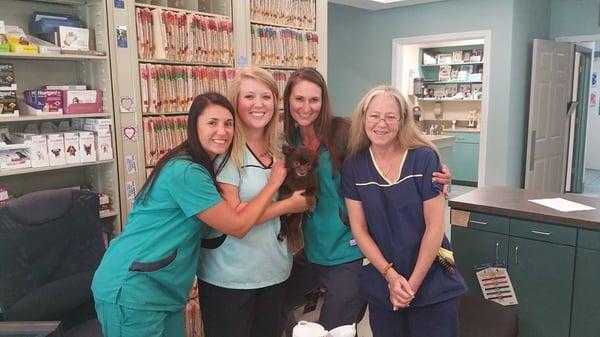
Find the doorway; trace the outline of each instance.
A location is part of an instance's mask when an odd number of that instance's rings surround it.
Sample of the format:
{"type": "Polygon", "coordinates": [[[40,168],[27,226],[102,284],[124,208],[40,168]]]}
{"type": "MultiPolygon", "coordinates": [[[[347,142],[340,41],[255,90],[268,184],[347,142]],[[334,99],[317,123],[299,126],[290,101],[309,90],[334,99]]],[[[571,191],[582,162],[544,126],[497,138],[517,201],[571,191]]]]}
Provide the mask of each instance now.
{"type": "Polygon", "coordinates": [[[575,43],[576,51],[580,53],[581,57],[579,62],[583,71],[582,75],[585,86],[582,91],[580,87],[578,100],[583,107],[577,109],[576,120],[572,123],[573,145],[569,147],[569,153],[573,158],[571,165],[567,165],[567,178],[571,178],[571,184],[566,186],[566,191],[600,198],[600,152],[596,149],[600,141],[600,133],[591,131],[600,129],[600,84],[598,76],[600,75],[600,35],[587,35],[581,36],[557,37],[557,41],[575,43]]]}
{"type": "MultiPolygon", "coordinates": [[[[448,112],[443,124],[448,132],[450,128],[448,124],[460,118],[456,111],[462,109],[465,113],[464,120],[469,122],[468,128],[473,126],[473,119],[477,119],[476,125],[477,133],[476,144],[471,133],[465,140],[465,144],[455,144],[472,150],[476,146],[474,155],[469,157],[475,160],[472,166],[478,166],[473,174],[476,184],[470,186],[485,186],[487,130],[487,114],[489,103],[489,79],[491,59],[491,32],[486,30],[454,33],[430,35],[393,39],[391,83],[415,105],[423,105],[428,104],[432,106],[437,119],[442,119],[437,112],[440,108],[448,112]],[[463,52],[463,64],[482,63],[480,77],[471,82],[477,85],[477,91],[473,90],[470,94],[480,93],[476,96],[463,97],[475,99],[451,98],[440,99],[433,89],[435,98],[419,99],[414,90],[414,78],[422,77],[424,61],[424,52],[428,49],[436,49],[452,58],[448,67],[454,73],[455,64],[455,56],[453,52],[459,46],[474,46],[473,50],[482,50],[482,59],[464,59],[466,52],[463,52]],[[428,100],[433,101],[424,103],[428,100]]],[[[460,84],[457,88],[461,92],[460,84]]],[[[451,163],[451,168],[456,163],[451,163]]],[[[435,124],[437,130],[439,125],[435,124]]],[[[460,71],[463,69],[458,66],[460,71]]]]}

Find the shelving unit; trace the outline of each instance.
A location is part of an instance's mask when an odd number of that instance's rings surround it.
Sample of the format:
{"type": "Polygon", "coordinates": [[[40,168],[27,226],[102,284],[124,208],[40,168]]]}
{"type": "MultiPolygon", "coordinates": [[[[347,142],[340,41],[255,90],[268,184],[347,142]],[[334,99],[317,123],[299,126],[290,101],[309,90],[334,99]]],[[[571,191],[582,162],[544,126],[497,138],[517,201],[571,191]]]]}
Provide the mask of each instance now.
{"type": "MultiPolygon", "coordinates": [[[[127,27],[128,42],[126,47],[119,47],[117,43],[116,28],[109,32],[111,45],[109,58],[119,60],[113,68],[114,108],[117,113],[116,128],[122,134],[117,140],[119,161],[121,197],[122,221],[126,222],[126,216],[132,205],[131,195],[128,191],[138,192],[145,181],[148,173],[154,166],[153,162],[148,163],[145,149],[144,120],[153,117],[185,117],[188,112],[184,109],[174,109],[166,111],[147,111],[144,107],[144,99],[140,77],[140,66],[148,65],[212,67],[218,69],[241,68],[253,63],[252,58],[251,25],[258,24],[278,28],[287,28],[313,32],[319,36],[318,51],[318,63],[313,64],[326,77],[327,52],[326,47],[327,1],[309,0],[294,1],[305,5],[312,4],[316,15],[311,27],[304,27],[298,24],[287,25],[280,22],[251,18],[251,0],[238,1],[224,0],[138,0],[124,2],[124,8],[115,8],[112,1],[108,1],[110,9],[109,22],[110,27],[127,27]],[[207,17],[231,19],[234,28],[232,41],[233,57],[222,62],[202,62],[198,60],[150,57],[138,51],[138,25],[136,19],[136,8],[177,12],[200,15],[207,17]],[[119,112],[121,99],[128,99],[134,102],[133,112],[119,112]],[[130,139],[124,135],[126,130],[135,130],[135,139],[130,139]],[[135,163],[136,170],[129,169],[131,162],[135,163]]],[[[263,67],[274,73],[282,89],[289,74],[300,66],[264,65],[263,67]]],[[[277,0],[277,6],[286,2],[277,0]]]]}
{"type": "MultiPolygon", "coordinates": [[[[89,89],[100,89],[103,94],[103,113],[29,116],[25,115],[0,118],[0,126],[8,127],[11,132],[21,132],[28,124],[33,123],[70,121],[76,118],[103,118],[112,120],[111,132],[113,157],[117,157],[117,147],[112,98],[113,88],[112,83],[111,60],[109,56],[108,17],[107,0],[3,0],[0,18],[7,25],[19,26],[26,31],[33,11],[39,11],[74,15],[80,17],[87,27],[94,30],[97,50],[105,55],[51,54],[30,54],[0,53],[0,63],[11,63],[14,68],[17,95],[20,99],[24,90],[38,89],[45,85],[85,84],[89,89]]],[[[8,190],[9,194],[16,196],[38,190],[89,186],[95,191],[109,195],[112,210],[102,212],[102,218],[105,228],[112,228],[112,236],[121,232],[120,209],[121,200],[119,188],[117,159],[99,161],[34,168],[29,168],[0,171],[0,184],[8,190]]]]}

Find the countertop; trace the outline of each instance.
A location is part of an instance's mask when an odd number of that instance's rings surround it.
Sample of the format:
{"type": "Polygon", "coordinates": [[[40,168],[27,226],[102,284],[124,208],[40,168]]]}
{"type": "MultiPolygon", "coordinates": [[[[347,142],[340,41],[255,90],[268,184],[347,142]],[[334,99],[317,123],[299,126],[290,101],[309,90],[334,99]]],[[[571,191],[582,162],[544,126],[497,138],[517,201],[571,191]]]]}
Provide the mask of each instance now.
{"type": "Polygon", "coordinates": [[[545,222],[595,230],[600,230],[600,199],[573,194],[561,194],[531,191],[522,189],[502,187],[482,187],[452,199],[448,203],[451,208],[478,212],[525,219],[534,221],[545,222]],[[554,198],[558,197],[596,208],[596,210],[568,212],[562,212],[527,201],[531,199],[554,198]]]}
{"type": "Polygon", "coordinates": [[[465,132],[476,133],[480,133],[480,129],[478,128],[457,127],[456,127],[454,129],[450,128],[448,128],[444,129],[443,133],[450,132],[465,132]]]}
{"type": "Polygon", "coordinates": [[[451,135],[445,135],[441,134],[443,135],[424,135],[426,138],[427,139],[435,143],[441,141],[448,140],[452,139],[453,141],[455,137],[451,135]]]}

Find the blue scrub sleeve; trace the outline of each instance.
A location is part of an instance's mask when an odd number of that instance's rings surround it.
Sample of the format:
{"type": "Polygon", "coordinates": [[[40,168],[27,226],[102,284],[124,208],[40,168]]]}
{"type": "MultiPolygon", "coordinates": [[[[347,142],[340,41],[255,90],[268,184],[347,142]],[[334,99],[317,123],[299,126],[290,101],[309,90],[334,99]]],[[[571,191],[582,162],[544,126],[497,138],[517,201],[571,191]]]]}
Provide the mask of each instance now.
{"type": "Polygon", "coordinates": [[[429,148],[424,148],[424,151],[421,152],[423,156],[423,163],[424,167],[422,173],[424,171],[421,184],[421,191],[422,201],[428,200],[438,196],[443,190],[443,185],[438,183],[434,183],[432,180],[434,172],[441,172],[441,166],[439,158],[437,154],[433,149],[429,148]]]}
{"type": "Polygon", "coordinates": [[[351,159],[345,161],[342,167],[340,193],[343,197],[354,200],[361,201],[361,199],[355,184],[354,170],[354,166],[353,164],[355,160],[351,159]]]}
{"type": "Polygon", "coordinates": [[[186,216],[191,217],[207,209],[212,207],[223,200],[217,189],[207,169],[198,164],[189,161],[184,164],[174,164],[169,166],[170,171],[169,188],[170,194],[186,216]]]}

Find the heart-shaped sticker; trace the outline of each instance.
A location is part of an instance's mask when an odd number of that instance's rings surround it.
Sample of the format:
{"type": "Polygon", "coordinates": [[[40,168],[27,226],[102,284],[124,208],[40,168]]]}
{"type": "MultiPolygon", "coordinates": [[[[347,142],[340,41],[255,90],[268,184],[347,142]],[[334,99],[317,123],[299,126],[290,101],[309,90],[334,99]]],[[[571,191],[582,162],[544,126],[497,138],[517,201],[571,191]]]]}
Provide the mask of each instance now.
{"type": "Polygon", "coordinates": [[[136,136],[137,131],[135,127],[124,127],[123,129],[123,133],[127,140],[134,140],[136,136]]]}

